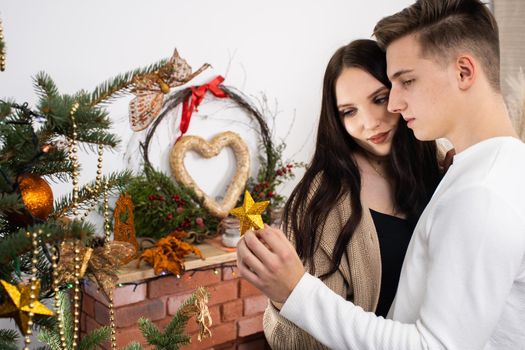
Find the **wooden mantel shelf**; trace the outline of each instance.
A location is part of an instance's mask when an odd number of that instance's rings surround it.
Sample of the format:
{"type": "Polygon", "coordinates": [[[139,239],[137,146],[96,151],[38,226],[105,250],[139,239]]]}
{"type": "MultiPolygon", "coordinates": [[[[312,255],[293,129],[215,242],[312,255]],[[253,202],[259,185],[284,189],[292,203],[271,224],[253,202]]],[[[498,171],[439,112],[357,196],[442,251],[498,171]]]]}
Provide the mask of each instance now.
{"type": "MultiPolygon", "coordinates": [[[[193,255],[189,256],[185,259],[185,270],[188,271],[214,265],[236,261],[236,250],[233,248],[228,248],[221,245],[220,236],[214,239],[206,241],[203,243],[195,246],[200,249],[205,259],[201,259],[193,255]]],[[[143,261],[137,268],[137,260],[134,260],[121,268],[119,272],[119,278],[118,283],[126,283],[142,281],[157,277],[154,272],[153,268],[149,264],[143,261]]]]}

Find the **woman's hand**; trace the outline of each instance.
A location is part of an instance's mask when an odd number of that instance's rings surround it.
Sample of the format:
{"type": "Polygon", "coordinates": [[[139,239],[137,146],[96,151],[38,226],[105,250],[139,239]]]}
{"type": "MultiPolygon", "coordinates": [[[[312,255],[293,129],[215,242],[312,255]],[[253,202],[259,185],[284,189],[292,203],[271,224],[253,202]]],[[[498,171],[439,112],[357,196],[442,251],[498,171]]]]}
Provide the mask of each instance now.
{"type": "Polygon", "coordinates": [[[294,248],[281,230],[266,225],[263,229],[256,231],[247,231],[240,240],[237,247],[237,265],[239,269],[240,275],[259,289],[271,300],[278,303],[284,303],[305,272],[305,269],[294,248]]]}

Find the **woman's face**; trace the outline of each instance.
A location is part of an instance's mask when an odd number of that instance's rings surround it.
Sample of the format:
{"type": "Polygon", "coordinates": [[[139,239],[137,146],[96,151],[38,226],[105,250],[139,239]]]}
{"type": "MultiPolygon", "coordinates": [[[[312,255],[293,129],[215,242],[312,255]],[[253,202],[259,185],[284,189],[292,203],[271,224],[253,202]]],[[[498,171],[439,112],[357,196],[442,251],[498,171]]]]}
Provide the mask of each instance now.
{"type": "Polygon", "coordinates": [[[335,87],[336,99],[339,113],[347,131],[362,148],[378,156],[384,156],[389,154],[391,150],[392,140],[401,114],[390,113],[387,109],[389,93],[389,89],[367,72],[359,68],[352,68],[344,69],[336,81],[335,87]]]}

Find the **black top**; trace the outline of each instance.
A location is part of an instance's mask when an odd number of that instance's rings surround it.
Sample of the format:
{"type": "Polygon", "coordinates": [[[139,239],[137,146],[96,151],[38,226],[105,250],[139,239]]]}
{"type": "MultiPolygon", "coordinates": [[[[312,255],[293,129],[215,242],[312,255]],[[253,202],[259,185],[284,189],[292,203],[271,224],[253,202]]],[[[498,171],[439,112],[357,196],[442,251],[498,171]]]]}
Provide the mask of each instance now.
{"type": "Polygon", "coordinates": [[[400,276],[401,269],[405,255],[414,227],[409,224],[407,220],[375,211],[370,209],[371,214],[376,228],[380,249],[381,260],[382,268],[380,292],[376,315],[386,317],[395,296],[400,276]]]}

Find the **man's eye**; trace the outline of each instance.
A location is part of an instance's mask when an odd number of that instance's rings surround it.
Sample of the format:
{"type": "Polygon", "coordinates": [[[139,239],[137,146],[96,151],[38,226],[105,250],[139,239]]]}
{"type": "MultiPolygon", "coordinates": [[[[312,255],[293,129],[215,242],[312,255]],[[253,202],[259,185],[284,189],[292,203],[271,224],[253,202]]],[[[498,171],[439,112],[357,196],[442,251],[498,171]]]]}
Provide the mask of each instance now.
{"type": "Polygon", "coordinates": [[[403,86],[406,87],[407,87],[413,84],[414,80],[415,79],[408,79],[410,80],[406,80],[402,82],[403,86]]]}

